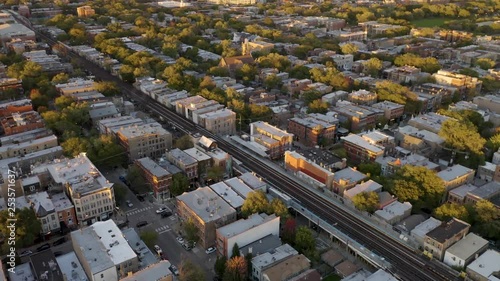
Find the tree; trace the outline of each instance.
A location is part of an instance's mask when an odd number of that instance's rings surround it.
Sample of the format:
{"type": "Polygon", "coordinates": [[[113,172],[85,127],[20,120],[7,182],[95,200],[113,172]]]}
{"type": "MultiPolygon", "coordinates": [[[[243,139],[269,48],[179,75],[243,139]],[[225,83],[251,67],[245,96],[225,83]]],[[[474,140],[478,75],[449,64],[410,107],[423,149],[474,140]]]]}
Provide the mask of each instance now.
{"type": "Polygon", "coordinates": [[[347,43],[341,46],[341,50],[343,54],[354,54],[358,52],[359,48],[354,44],[350,43],[347,43]]]}
{"type": "Polygon", "coordinates": [[[391,81],[386,80],[381,82],[377,82],[376,85],[375,92],[377,93],[379,101],[391,101],[396,103],[405,105],[405,111],[409,113],[415,113],[420,112],[421,106],[421,102],[418,101],[418,96],[406,87],[391,81]]]}
{"type": "Polygon", "coordinates": [[[192,219],[187,220],[189,221],[184,222],[183,227],[184,233],[185,231],[187,241],[192,244],[198,241],[199,239],[199,231],[195,223],[192,219]]]}
{"type": "Polygon", "coordinates": [[[205,274],[201,268],[200,267],[189,260],[183,260],[179,268],[179,281],[205,281],[205,274]]]}
{"type": "Polygon", "coordinates": [[[75,157],[80,154],[80,153],[89,151],[91,149],[91,145],[89,141],[87,139],[78,137],[72,137],[63,142],[61,145],[63,149],[64,154],[69,157],[75,157]]]}
{"type": "Polygon", "coordinates": [[[318,100],[315,100],[308,105],[307,113],[319,113],[324,114],[328,112],[328,103],[324,102],[320,99],[316,99],[318,100]]]}
{"type": "Polygon", "coordinates": [[[232,258],[236,257],[241,256],[241,255],[239,247],[237,243],[236,243],[233,245],[231,257],[232,258]]]}
{"type": "Polygon", "coordinates": [[[437,72],[441,68],[440,64],[436,58],[432,57],[427,57],[423,58],[415,54],[411,53],[407,53],[396,57],[393,63],[398,66],[407,66],[405,65],[413,66],[419,68],[424,72],[433,73],[437,72]]]}
{"type": "Polygon", "coordinates": [[[226,269],[227,258],[223,255],[217,257],[214,267],[215,272],[218,277],[223,277],[226,269]]]}
{"type": "Polygon", "coordinates": [[[287,220],[290,215],[288,209],[288,208],[282,200],[278,198],[273,198],[269,205],[270,209],[269,213],[273,213],[277,216],[279,216],[282,221],[283,221],[287,220]]]}
{"type": "Polygon", "coordinates": [[[311,103],[316,100],[321,100],[322,95],[319,91],[313,90],[309,91],[307,91],[302,94],[302,98],[305,102],[305,103],[309,105],[311,103]]]}
{"type": "Polygon", "coordinates": [[[393,179],[389,184],[389,190],[401,201],[407,201],[413,204],[416,208],[424,206],[431,208],[438,207],[445,191],[444,183],[441,178],[438,177],[435,171],[432,171],[425,167],[417,166],[405,165],[396,172],[393,179]]]}
{"type": "Polygon", "coordinates": [[[100,169],[108,169],[112,168],[116,166],[121,166],[127,163],[127,156],[125,151],[123,147],[115,142],[111,135],[100,135],[99,137],[91,139],[91,143],[92,147],[88,154],[89,159],[100,169]]]}
{"type": "Polygon", "coordinates": [[[249,193],[242,206],[242,212],[243,216],[247,217],[255,213],[260,213],[267,212],[269,208],[269,202],[264,192],[260,190],[256,191],[253,191],[249,193]]]}
{"type": "Polygon", "coordinates": [[[480,58],[476,60],[475,65],[480,67],[481,69],[486,70],[494,68],[494,67],[496,63],[492,59],[486,58],[480,58]]]}
{"type": "Polygon", "coordinates": [[[179,148],[177,149],[185,150],[194,147],[191,137],[188,135],[184,135],[179,138],[177,138],[174,142],[174,148],[179,148]]]}
{"type": "Polygon", "coordinates": [[[447,221],[453,218],[455,218],[468,222],[470,221],[470,216],[469,212],[465,206],[454,203],[445,203],[434,210],[434,216],[438,219],[443,221],[447,221]]]}
{"type": "Polygon", "coordinates": [[[370,58],[370,59],[366,61],[363,64],[365,74],[366,73],[371,76],[376,78],[377,76],[378,78],[379,74],[383,67],[383,63],[380,59],[376,58],[370,58]]]}
{"type": "Polygon", "coordinates": [[[69,79],[69,75],[66,73],[59,73],[54,76],[51,81],[54,85],[65,83],[67,83],[69,79]]]}
{"type": "Polygon", "coordinates": [[[372,213],[379,209],[379,197],[378,193],[371,191],[373,192],[362,192],[355,195],[352,199],[352,201],[354,205],[358,210],[365,211],[371,213],[372,213]]]}
{"type": "Polygon", "coordinates": [[[55,105],[58,110],[61,111],[66,108],[68,107],[76,101],[71,97],[63,95],[55,99],[55,105]]]}
{"type": "Polygon", "coordinates": [[[247,268],[248,270],[246,258],[242,256],[236,256],[228,260],[226,265],[226,269],[224,274],[223,281],[246,281],[247,279],[247,268]]]}
{"type": "Polygon", "coordinates": [[[97,91],[108,97],[117,95],[121,92],[119,88],[115,82],[106,81],[102,81],[97,83],[96,88],[97,91]]]}
{"type": "Polygon", "coordinates": [[[471,122],[462,122],[455,120],[451,119],[445,121],[442,125],[439,134],[445,141],[446,145],[458,150],[463,151],[468,151],[475,154],[479,155],[483,155],[482,149],[486,143],[485,139],[481,137],[477,130],[471,122]]]}
{"type": "Polygon", "coordinates": [[[285,223],[282,233],[282,239],[285,243],[292,244],[295,242],[296,228],[296,223],[295,219],[291,218],[288,218],[285,223]]]}
{"type": "MultiPolygon", "coordinates": [[[[41,233],[42,229],[40,221],[36,217],[34,211],[30,208],[24,208],[22,209],[16,209],[15,219],[17,219],[15,233],[15,242],[16,247],[20,248],[24,248],[32,245],[37,237],[41,233]]],[[[7,227],[9,223],[8,219],[13,219],[9,214],[9,210],[0,211],[0,233],[2,237],[6,238],[10,236],[10,231],[7,227]]],[[[11,247],[8,243],[4,243],[2,247],[3,251],[4,250],[9,247],[11,247]]]]}
{"type": "Polygon", "coordinates": [[[113,186],[115,198],[117,205],[122,203],[125,199],[128,192],[128,191],[127,187],[120,183],[115,183],[113,186]]]}
{"type": "Polygon", "coordinates": [[[493,221],[498,220],[500,219],[500,209],[497,208],[494,204],[487,200],[481,200],[474,205],[475,215],[475,220],[480,223],[489,223],[493,221]]]}
{"type": "Polygon", "coordinates": [[[272,89],[279,88],[282,86],[282,79],[275,74],[271,74],[264,79],[264,85],[268,90],[272,89]]]}
{"type": "Polygon", "coordinates": [[[189,179],[183,174],[177,173],[179,174],[174,174],[172,178],[172,183],[170,187],[170,192],[174,197],[182,194],[188,190],[189,186],[189,179]]]}
{"type": "Polygon", "coordinates": [[[255,76],[257,75],[257,70],[255,66],[248,64],[243,64],[243,66],[236,70],[235,73],[236,78],[239,79],[243,80],[244,83],[247,83],[255,80],[255,76]]]}
{"type": "Polygon", "coordinates": [[[314,250],[316,244],[312,232],[308,227],[304,226],[300,226],[297,230],[296,232],[295,241],[295,248],[301,253],[305,253],[309,251],[314,250]]]}
{"type": "Polygon", "coordinates": [[[220,166],[215,165],[207,169],[207,178],[216,182],[223,178],[224,173],[224,169],[220,166]]]}
{"type": "Polygon", "coordinates": [[[156,244],[158,237],[158,233],[154,231],[147,230],[140,232],[140,237],[149,248],[154,248],[152,247],[156,244]]]}

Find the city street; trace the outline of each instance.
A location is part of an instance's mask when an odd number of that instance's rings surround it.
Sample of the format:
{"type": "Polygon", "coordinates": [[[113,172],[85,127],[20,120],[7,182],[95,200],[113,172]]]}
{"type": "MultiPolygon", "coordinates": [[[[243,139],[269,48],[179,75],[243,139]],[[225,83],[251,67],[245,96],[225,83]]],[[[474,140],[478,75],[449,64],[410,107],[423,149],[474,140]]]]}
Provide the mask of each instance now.
{"type": "MultiPolygon", "coordinates": [[[[158,240],[156,244],[160,246],[170,262],[178,267],[183,259],[187,259],[202,267],[207,276],[205,280],[212,280],[214,276],[214,266],[216,257],[215,253],[208,255],[204,252],[206,251],[199,246],[197,246],[190,251],[186,251],[176,239],[179,234],[181,228],[179,220],[176,214],[174,199],[167,201],[163,204],[155,201],[150,202],[149,197],[141,203],[129,188],[125,200],[129,200],[134,206],[128,207],[124,202],[119,205],[120,211],[125,214],[129,222],[127,227],[135,228],[139,234],[143,231],[155,231],[158,235],[158,240]],[[163,219],[160,214],[155,213],[161,207],[167,207],[172,211],[173,215],[163,219]],[[136,227],[137,223],[142,221],[147,221],[148,225],[138,228],[136,227]]],[[[109,172],[104,172],[106,178],[112,182],[120,182],[119,177],[126,175],[126,171],[120,168],[109,172]]]]}

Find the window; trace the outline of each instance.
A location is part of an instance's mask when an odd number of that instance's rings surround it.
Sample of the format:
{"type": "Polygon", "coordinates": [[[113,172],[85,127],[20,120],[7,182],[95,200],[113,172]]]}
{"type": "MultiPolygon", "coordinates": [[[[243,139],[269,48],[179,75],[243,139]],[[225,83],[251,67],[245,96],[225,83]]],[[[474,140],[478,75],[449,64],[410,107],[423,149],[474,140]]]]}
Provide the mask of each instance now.
{"type": "Polygon", "coordinates": [[[101,274],[101,278],[104,278],[104,274],[101,274]]]}

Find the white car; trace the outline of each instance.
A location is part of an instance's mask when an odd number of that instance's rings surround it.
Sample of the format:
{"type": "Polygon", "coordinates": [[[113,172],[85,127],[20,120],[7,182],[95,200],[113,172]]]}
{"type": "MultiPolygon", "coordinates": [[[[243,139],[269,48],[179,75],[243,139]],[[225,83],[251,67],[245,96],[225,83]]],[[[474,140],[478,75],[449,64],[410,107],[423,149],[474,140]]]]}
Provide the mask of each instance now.
{"type": "Polygon", "coordinates": [[[158,255],[161,255],[162,251],[162,250],[158,245],[154,245],[154,248],[158,255]]]}
{"type": "Polygon", "coordinates": [[[215,247],[212,247],[208,248],[205,252],[207,253],[205,254],[210,254],[215,252],[216,250],[216,248],[215,247]]]}
{"type": "Polygon", "coordinates": [[[179,236],[179,237],[176,238],[177,241],[182,244],[184,243],[184,239],[183,238],[179,236]]]}
{"type": "Polygon", "coordinates": [[[132,208],[133,207],[133,203],[129,200],[127,200],[126,203],[129,208],[132,208]]]}
{"type": "Polygon", "coordinates": [[[178,276],[179,274],[179,272],[176,266],[175,265],[171,265],[170,268],[170,269],[174,275],[178,276]]]}
{"type": "Polygon", "coordinates": [[[165,207],[161,207],[161,208],[155,211],[157,212],[155,213],[160,214],[167,211],[168,209],[165,207]]]}

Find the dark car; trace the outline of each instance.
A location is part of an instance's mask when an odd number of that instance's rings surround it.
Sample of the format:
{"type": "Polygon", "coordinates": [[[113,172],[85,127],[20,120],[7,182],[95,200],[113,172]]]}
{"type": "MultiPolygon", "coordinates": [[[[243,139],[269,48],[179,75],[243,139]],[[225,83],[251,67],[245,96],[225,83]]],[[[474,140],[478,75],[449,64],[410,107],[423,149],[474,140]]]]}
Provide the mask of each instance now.
{"type": "Polygon", "coordinates": [[[61,238],[55,241],[52,245],[55,246],[60,245],[66,242],[66,238],[64,237],[61,238]]]}
{"type": "Polygon", "coordinates": [[[137,198],[140,202],[144,202],[145,200],[143,196],[142,195],[138,195],[136,196],[137,198]]]}
{"type": "Polygon", "coordinates": [[[56,251],[55,253],[54,251],[54,256],[57,257],[58,257],[64,254],[62,251],[56,251]]]}
{"type": "Polygon", "coordinates": [[[168,211],[164,211],[166,212],[161,213],[161,217],[164,218],[166,218],[172,216],[172,212],[168,211]]]}
{"type": "Polygon", "coordinates": [[[136,225],[137,228],[138,226],[138,228],[146,226],[148,223],[147,221],[140,221],[142,222],[138,222],[136,225]]]}
{"type": "Polygon", "coordinates": [[[50,244],[46,243],[47,244],[42,245],[36,249],[37,251],[38,252],[48,249],[51,247],[50,244]]]}

